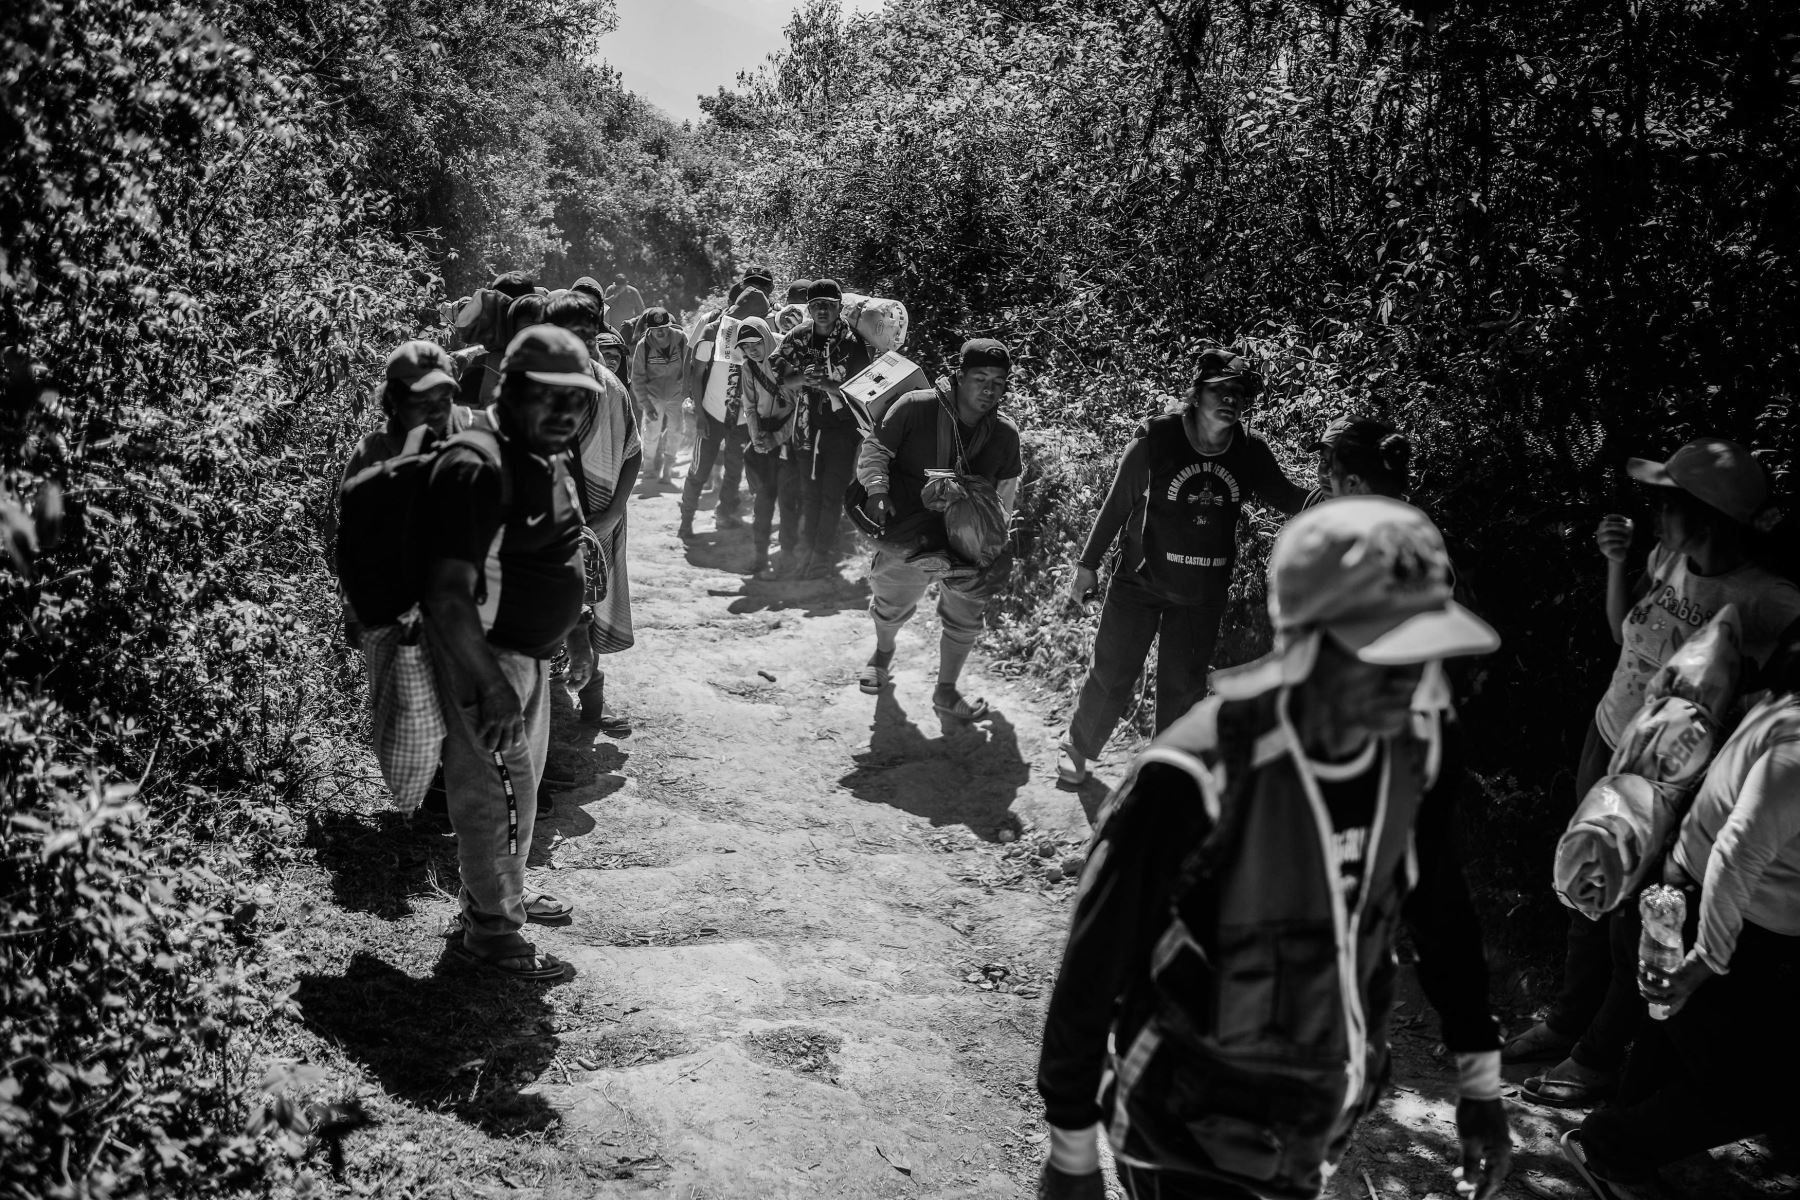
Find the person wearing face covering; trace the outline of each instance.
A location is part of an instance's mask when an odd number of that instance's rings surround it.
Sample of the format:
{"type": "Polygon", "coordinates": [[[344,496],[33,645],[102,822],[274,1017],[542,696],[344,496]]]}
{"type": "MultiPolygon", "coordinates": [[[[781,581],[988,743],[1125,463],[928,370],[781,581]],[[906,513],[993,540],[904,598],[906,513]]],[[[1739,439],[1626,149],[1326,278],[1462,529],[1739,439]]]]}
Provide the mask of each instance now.
{"type": "Polygon", "coordinates": [[[696,406],[696,442],[680,502],[678,536],[685,540],[694,536],[693,524],[701,495],[716,462],[724,463],[714,519],[720,529],[741,526],[743,455],[750,436],[743,406],[741,364],[735,361],[731,346],[721,346],[723,334],[751,316],[765,321],[770,311],[766,294],[756,286],[744,286],[724,315],[711,318],[702,331],[694,354],[689,358],[689,394],[696,406]],[[735,323],[728,327],[725,317],[735,323]]]}
{"type": "Polygon", "coordinates": [[[1442,540],[1426,515],[1396,500],[1366,496],[1330,500],[1290,520],[1272,549],[1268,592],[1276,648],[1264,660],[1214,676],[1214,693],[1155,738],[1102,811],[1077,895],[1070,930],[1046,1016],[1038,1078],[1051,1138],[1037,1193],[1042,1200],[1104,1200],[1097,1137],[1107,1136],[1126,1194],[1136,1200],[1313,1200],[1385,1090],[1398,968],[1393,945],[1403,920],[1417,949],[1419,978],[1457,1062],[1461,1192],[1472,1200],[1495,1196],[1511,1167],[1511,1137],[1501,1092],[1498,1026],[1489,1012],[1483,942],[1453,834],[1462,773],[1446,659],[1491,653],[1500,642],[1491,627],[1453,601],[1442,540]]]}

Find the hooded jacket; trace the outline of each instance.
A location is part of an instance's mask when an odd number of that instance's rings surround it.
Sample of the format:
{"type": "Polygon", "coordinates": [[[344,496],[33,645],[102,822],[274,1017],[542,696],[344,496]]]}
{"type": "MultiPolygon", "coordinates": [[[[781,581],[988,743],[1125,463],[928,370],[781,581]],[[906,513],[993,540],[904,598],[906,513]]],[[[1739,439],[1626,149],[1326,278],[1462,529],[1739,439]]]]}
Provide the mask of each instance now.
{"type": "Polygon", "coordinates": [[[656,307],[646,311],[641,322],[640,334],[630,356],[629,385],[634,399],[649,412],[679,412],[682,399],[687,393],[688,351],[685,337],[679,325],[673,322],[664,308],[656,307]]]}

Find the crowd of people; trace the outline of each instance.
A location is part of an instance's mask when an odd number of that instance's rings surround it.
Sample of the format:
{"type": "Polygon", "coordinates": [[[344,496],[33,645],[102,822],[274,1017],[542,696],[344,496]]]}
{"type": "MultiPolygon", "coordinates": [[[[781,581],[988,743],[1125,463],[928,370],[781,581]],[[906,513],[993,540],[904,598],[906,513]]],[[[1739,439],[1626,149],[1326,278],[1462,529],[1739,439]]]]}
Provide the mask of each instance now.
{"type": "MultiPolygon", "coordinates": [[[[1410,929],[1422,983],[1457,1062],[1461,1193],[1493,1196],[1511,1166],[1501,1062],[1553,1061],[1523,1089],[1533,1103],[1599,1107],[1565,1148],[1601,1200],[1621,1197],[1663,1162],[1800,1116],[1791,1101],[1768,1102],[1758,1077],[1800,1065],[1800,1038],[1783,1018],[1800,994],[1800,589],[1757,562],[1770,489],[1753,455],[1716,437],[1630,468],[1656,513],[1655,541],[1640,578],[1629,577],[1635,525],[1609,515],[1595,539],[1607,569],[1606,618],[1622,651],[1574,774],[1577,802],[1604,777],[1655,676],[1688,639],[1731,605],[1753,670],[1678,834],[1670,837],[1661,877],[1693,894],[1686,962],[1671,974],[1638,969],[1635,905],[1571,919],[1563,987],[1545,1019],[1504,1042],[1488,1007],[1487,968],[1455,836],[1464,777],[1449,660],[1493,652],[1500,638],[1460,597],[1442,532],[1409,498],[1412,448],[1404,432],[1365,415],[1335,418],[1304,445],[1316,477],[1297,482],[1244,421],[1264,393],[1262,366],[1239,347],[1200,353],[1178,410],[1150,418],[1130,440],[1068,580],[1071,604],[1103,598],[1090,660],[1056,764],[1061,783],[1082,786],[1123,718],[1155,645],[1155,731],[1099,819],[1044,1031],[1039,1083],[1052,1133],[1040,1196],[1101,1198],[1101,1129],[1132,1197],[1315,1197],[1386,1083],[1397,930],[1410,929]],[[1248,502],[1287,518],[1269,562],[1272,653],[1242,668],[1211,670],[1248,502]]],[[[933,708],[948,722],[982,722],[990,704],[960,686],[988,606],[1013,573],[1008,534],[1024,466],[1020,429],[1005,408],[1014,362],[1003,342],[969,338],[940,377],[872,409],[849,386],[878,358],[831,278],[789,282],[751,266],[720,307],[687,320],[645,300],[624,275],[553,291],[505,274],[448,313],[449,342],[409,341],[390,354],[380,395],[386,425],[364,437],[345,466],[337,544],[347,630],[369,665],[372,742],[398,806],[443,812],[457,838],[461,885],[454,955],[517,980],[559,979],[569,968],[526,940],[526,924],[567,918],[569,903],[526,885],[533,821],[552,804],[545,768],[552,679],[578,695],[582,720],[618,738],[631,724],[608,704],[602,659],[633,646],[627,511],[638,479],[680,485],[679,537],[689,539],[708,488],[720,528],[750,523],[757,580],[820,580],[836,574],[846,517],[875,543],[868,573],[874,648],[858,679],[864,694],[890,689],[898,633],[934,587],[941,628],[933,708]]]]}

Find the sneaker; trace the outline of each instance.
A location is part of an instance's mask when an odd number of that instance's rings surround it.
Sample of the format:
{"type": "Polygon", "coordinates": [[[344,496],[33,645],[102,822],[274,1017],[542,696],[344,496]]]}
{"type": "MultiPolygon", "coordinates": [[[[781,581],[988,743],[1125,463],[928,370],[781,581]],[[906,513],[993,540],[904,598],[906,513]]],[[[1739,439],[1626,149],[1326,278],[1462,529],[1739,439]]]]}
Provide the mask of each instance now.
{"type": "Polygon", "coordinates": [[[730,529],[742,527],[745,523],[741,516],[734,512],[718,511],[715,515],[715,524],[718,529],[730,529]]]}
{"type": "Polygon", "coordinates": [[[680,520],[677,533],[678,538],[685,541],[695,537],[692,515],[683,515],[680,520]]]}

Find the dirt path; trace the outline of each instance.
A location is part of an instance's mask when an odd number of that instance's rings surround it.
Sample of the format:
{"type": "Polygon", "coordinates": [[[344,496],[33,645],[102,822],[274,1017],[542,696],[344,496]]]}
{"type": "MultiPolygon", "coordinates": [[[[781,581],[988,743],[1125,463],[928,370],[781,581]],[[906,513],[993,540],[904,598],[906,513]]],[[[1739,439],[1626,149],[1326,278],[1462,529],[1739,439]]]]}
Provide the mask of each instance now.
{"type": "MultiPolygon", "coordinates": [[[[444,975],[434,935],[452,912],[450,843],[388,816],[332,809],[314,816],[309,838],[338,902],[331,914],[312,907],[321,882],[304,869],[288,880],[283,952],[292,956],[301,1018],[318,1042],[293,1053],[340,1067],[380,1124],[345,1178],[412,1196],[935,1197],[1027,1197],[1045,1145],[1033,1079],[1045,994],[1061,945],[1079,852],[1105,789],[1058,790],[1044,702],[972,661],[964,691],[992,701],[997,715],[979,726],[943,725],[929,707],[938,623],[924,614],[902,633],[893,690],[877,700],[855,686],[871,641],[861,581],[830,587],[747,583],[748,533],[706,532],[685,547],[675,538],[675,493],[650,489],[634,502],[630,558],[639,646],[606,662],[612,701],[636,726],[631,736],[612,740],[581,726],[559,695],[550,766],[577,781],[538,828],[534,881],[579,906],[569,926],[533,931],[539,946],[575,964],[575,978],[549,990],[444,975]]],[[[1452,1197],[1450,1073],[1428,1008],[1413,994],[1396,1020],[1397,1093],[1365,1130],[1328,1195],[1356,1199],[1452,1197]]],[[[1553,1138],[1571,1122],[1517,1109],[1522,1170],[1507,1195],[1577,1199],[1584,1194],[1555,1153],[1553,1138]]],[[[1122,752],[1099,765],[1116,781],[1122,752]]]]}

